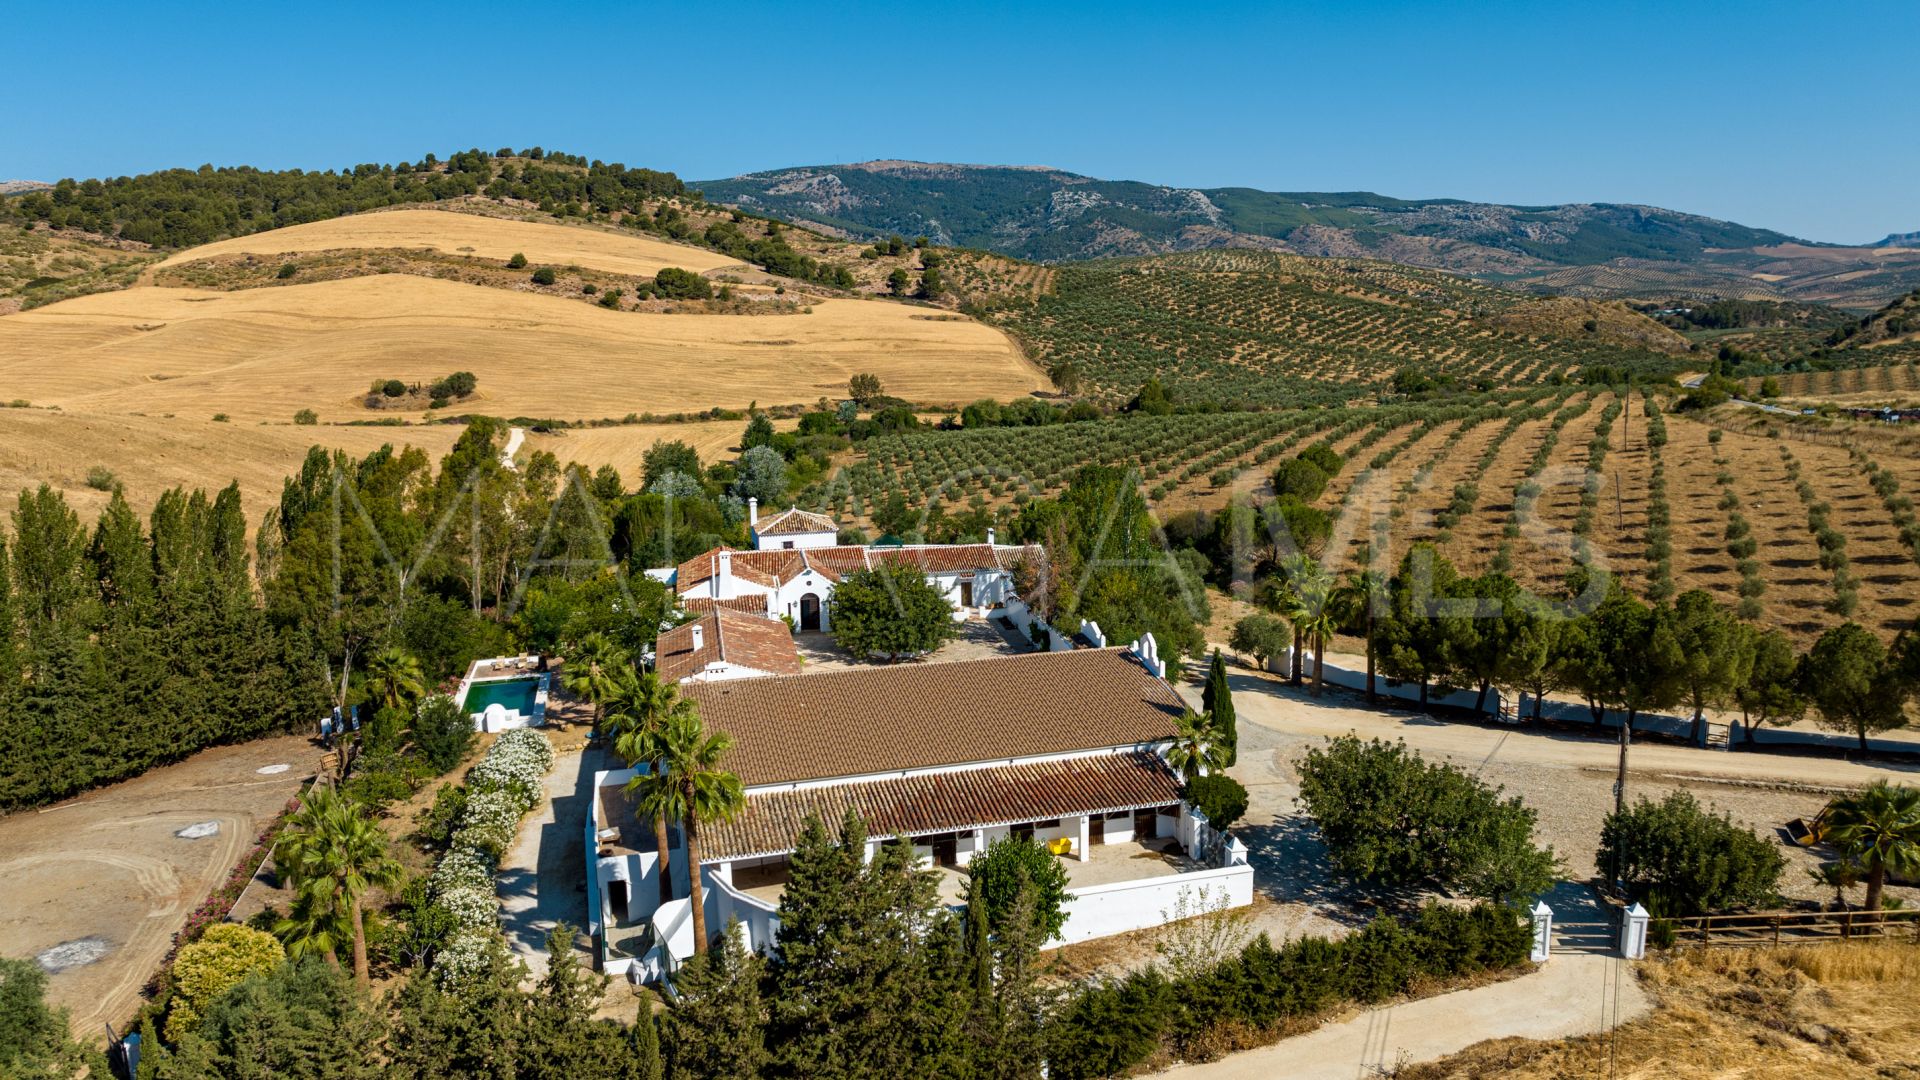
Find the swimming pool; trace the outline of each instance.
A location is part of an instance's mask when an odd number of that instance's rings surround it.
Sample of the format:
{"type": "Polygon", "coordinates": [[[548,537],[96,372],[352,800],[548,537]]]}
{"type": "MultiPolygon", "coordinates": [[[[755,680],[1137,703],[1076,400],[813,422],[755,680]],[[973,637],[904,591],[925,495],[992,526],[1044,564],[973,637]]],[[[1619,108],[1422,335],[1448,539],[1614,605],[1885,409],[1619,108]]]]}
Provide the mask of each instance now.
{"type": "Polygon", "coordinates": [[[510,713],[516,713],[522,717],[533,717],[535,710],[536,693],[540,683],[540,675],[526,677],[478,682],[471,684],[464,703],[464,710],[470,714],[482,713],[490,704],[499,704],[510,713]]]}

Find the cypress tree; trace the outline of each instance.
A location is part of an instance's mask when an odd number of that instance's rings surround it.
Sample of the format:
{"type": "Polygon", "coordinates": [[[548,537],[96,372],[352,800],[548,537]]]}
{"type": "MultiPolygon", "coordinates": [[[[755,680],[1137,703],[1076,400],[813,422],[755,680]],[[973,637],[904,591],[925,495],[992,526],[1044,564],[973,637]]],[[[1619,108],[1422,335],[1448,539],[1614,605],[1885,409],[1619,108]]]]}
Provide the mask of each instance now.
{"type": "Polygon", "coordinates": [[[643,1001],[629,1030],[627,1040],[627,1080],[662,1080],[664,1073],[658,1030],[651,1006],[643,1001]]]}
{"type": "Polygon", "coordinates": [[[1230,767],[1237,762],[1237,725],[1227,671],[1221,652],[1216,648],[1213,652],[1207,677],[1203,690],[1203,709],[1211,718],[1213,727],[1227,751],[1225,765],[1230,767]]]}
{"type": "Polygon", "coordinates": [[[24,634],[29,647],[56,623],[68,623],[90,630],[94,615],[91,598],[94,594],[86,560],[87,536],[78,519],[61,494],[43,483],[35,492],[21,491],[12,519],[15,542],[12,556],[15,594],[21,607],[24,634]]]}
{"type": "Polygon", "coordinates": [[[89,553],[107,621],[117,623],[138,623],[150,617],[154,596],[154,572],[152,555],[139,520],[120,491],[116,489],[95,530],[89,553]]]}
{"type": "Polygon", "coordinates": [[[14,601],[11,562],[6,536],[0,531],[0,716],[4,716],[6,707],[13,693],[18,690],[21,676],[17,614],[14,601]]]}

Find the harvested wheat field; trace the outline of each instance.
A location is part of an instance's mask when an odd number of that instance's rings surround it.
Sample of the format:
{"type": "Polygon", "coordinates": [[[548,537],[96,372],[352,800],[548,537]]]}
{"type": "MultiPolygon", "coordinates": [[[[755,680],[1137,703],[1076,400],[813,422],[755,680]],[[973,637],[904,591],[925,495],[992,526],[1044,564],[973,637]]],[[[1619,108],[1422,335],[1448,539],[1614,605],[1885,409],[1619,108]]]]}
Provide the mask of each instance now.
{"type": "MultiPolygon", "coordinates": [[[[551,433],[528,433],[518,456],[523,460],[529,451],[542,450],[552,453],[562,462],[577,462],[592,469],[611,464],[631,488],[640,486],[644,454],[658,441],[684,441],[696,451],[704,465],[737,456],[738,446],[746,425],[746,420],[716,420],[680,423],[626,424],[594,428],[558,430],[551,433]]],[[[776,431],[789,431],[797,427],[797,419],[773,420],[776,431]]]]}
{"type": "Polygon", "coordinates": [[[63,492],[82,520],[91,523],[110,499],[111,480],[122,484],[129,502],[143,514],[168,487],[217,489],[238,481],[248,522],[256,525],[269,507],[277,505],[283,479],[297,472],[310,446],[321,445],[361,456],[385,444],[418,446],[437,459],[453,446],[463,428],[451,425],[418,426],[401,429],[386,427],[319,427],[211,422],[204,417],[172,418],[68,413],[37,409],[0,409],[0,500],[9,501],[16,492],[45,483],[63,492]],[[98,487],[88,483],[90,470],[104,468],[113,474],[98,487]]]}
{"type": "Polygon", "coordinates": [[[926,320],[915,307],[882,301],[827,300],[792,316],[622,313],[559,298],[513,293],[403,275],[384,275],[235,292],[150,287],[84,297],[0,319],[0,382],[11,396],[77,411],[232,417],[235,421],[288,420],[300,409],[313,409],[327,423],[384,415],[365,408],[361,401],[374,378],[424,382],[461,369],[477,375],[480,393],[460,411],[573,420],[817,400],[844,394],[850,375],[871,371],[898,397],[936,403],[1018,396],[1044,387],[1047,381],[1002,332],[969,319],[926,320]]]}
{"type": "MultiPolygon", "coordinates": [[[[0,501],[9,500],[15,492],[45,483],[62,492],[83,520],[91,523],[110,498],[111,481],[121,484],[130,503],[143,515],[164,490],[180,486],[216,489],[238,481],[249,524],[255,524],[278,502],[283,478],[296,473],[309,448],[317,445],[362,457],[384,445],[421,448],[438,461],[465,430],[463,425],[417,425],[396,427],[217,423],[197,418],[78,414],[36,409],[0,409],[0,501]],[[88,480],[96,467],[112,473],[97,486],[88,480]]],[[[518,458],[538,449],[552,453],[563,463],[578,463],[590,469],[612,464],[631,487],[640,485],[643,455],[658,441],[684,440],[708,463],[734,455],[745,424],[741,419],[665,424],[638,424],[526,434],[518,458]]],[[[775,420],[776,430],[792,430],[797,420],[775,420]]]]}
{"type": "Polygon", "coordinates": [[[1920,945],[1885,942],[1831,944],[1749,950],[1683,950],[1640,966],[1647,986],[1660,999],[1659,1009],[1612,1032],[1549,1043],[1507,1038],[1479,1044],[1442,1061],[1401,1067],[1393,1074],[1403,1080],[1556,1080],[1563,1077],[1605,1076],[1639,1080],[1685,1076],[1694,1080],[1784,1080],[1912,1077],[1920,1074],[1920,1014],[1911,1005],[1920,990],[1920,945]]]}
{"type": "Polygon", "coordinates": [[[237,237],[178,252],[157,264],[163,268],[214,257],[243,254],[274,255],[356,248],[426,249],[447,254],[506,260],[516,253],[524,254],[531,264],[574,265],[616,273],[651,276],[668,266],[701,272],[743,264],[720,253],[645,236],[539,222],[531,222],[434,209],[404,209],[346,216],[237,237]]]}

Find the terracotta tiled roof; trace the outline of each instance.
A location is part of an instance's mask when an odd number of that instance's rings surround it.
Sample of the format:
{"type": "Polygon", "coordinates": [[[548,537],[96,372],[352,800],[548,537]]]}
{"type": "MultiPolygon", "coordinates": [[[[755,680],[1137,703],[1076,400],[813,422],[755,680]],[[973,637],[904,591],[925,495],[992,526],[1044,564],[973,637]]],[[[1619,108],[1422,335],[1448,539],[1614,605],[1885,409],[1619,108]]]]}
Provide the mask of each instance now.
{"type": "Polygon", "coordinates": [[[810,569],[837,583],[850,573],[882,563],[912,565],[927,573],[957,573],[1005,568],[1024,555],[1042,553],[1040,546],[962,544],[954,545],[866,546],[834,546],[806,549],[739,550],[715,548],[681,563],[676,569],[675,588],[681,595],[705,585],[716,572],[717,552],[731,550],[732,573],[738,578],[771,589],[791,580],[810,569]]]}
{"type": "Polygon", "coordinates": [[[724,764],[750,786],[844,777],[1146,744],[1171,738],[1183,704],[1170,687],[1118,648],[992,657],[977,660],[848,669],[777,678],[689,684],[684,693],[698,704],[707,727],[731,733],[735,745],[724,764]]]}
{"type": "Polygon", "coordinates": [[[682,593],[703,585],[717,573],[718,553],[724,550],[730,552],[731,574],[744,580],[771,589],[798,575],[806,569],[799,550],[739,550],[716,548],[681,563],[676,569],[675,589],[682,593]]]}
{"type": "Polygon", "coordinates": [[[716,600],[710,597],[682,597],[678,604],[689,613],[702,614],[713,610],[717,607],[759,615],[765,615],[768,599],[766,594],[750,594],[731,598],[716,600]]]}
{"type": "Polygon", "coordinates": [[[698,673],[712,663],[722,661],[774,675],[797,675],[803,668],[787,625],[781,620],[719,606],[697,619],[661,634],[657,642],[655,668],[661,679],[676,682],[698,673]],[[702,639],[698,649],[693,645],[696,628],[702,639]]]}
{"type": "Polygon", "coordinates": [[[831,517],[790,507],[788,510],[763,519],[753,527],[757,535],[781,535],[817,532],[837,532],[838,525],[831,517]]]}
{"type": "Polygon", "coordinates": [[[850,573],[865,569],[870,565],[867,556],[867,548],[859,546],[836,546],[804,550],[803,554],[809,566],[826,578],[837,583],[850,573]]]}
{"type": "Polygon", "coordinates": [[[885,837],[1053,819],[1095,812],[1124,811],[1171,804],[1179,800],[1180,782],[1157,755],[1146,752],[1102,754],[1049,762],[972,769],[890,780],[851,783],[749,795],[744,811],[734,820],[703,826],[702,858],[707,861],[790,851],[809,814],[817,815],[831,828],[836,828],[849,807],[860,812],[872,836],[885,837]]]}

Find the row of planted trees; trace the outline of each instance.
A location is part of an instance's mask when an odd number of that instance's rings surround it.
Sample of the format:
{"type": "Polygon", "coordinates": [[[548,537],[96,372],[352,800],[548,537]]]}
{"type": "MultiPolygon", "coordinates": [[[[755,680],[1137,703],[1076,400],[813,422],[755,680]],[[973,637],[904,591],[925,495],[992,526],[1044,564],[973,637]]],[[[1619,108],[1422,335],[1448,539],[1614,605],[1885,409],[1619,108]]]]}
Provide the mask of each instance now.
{"type": "Polygon", "coordinates": [[[1910,630],[1888,647],[1871,631],[1850,622],[1827,631],[1803,654],[1783,632],[1746,623],[1701,589],[1681,594],[1672,604],[1642,602],[1603,572],[1578,567],[1555,596],[1532,594],[1502,572],[1463,576],[1431,545],[1416,545],[1390,577],[1366,567],[1336,579],[1320,562],[1300,553],[1282,561],[1256,594],[1267,611],[1243,619],[1235,628],[1232,646],[1263,661],[1294,646],[1292,678],[1302,682],[1304,654],[1314,655],[1313,693],[1320,694],[1324,653],[1337,634],[1352,633],[1365,643],[1369,695],[1377,674],[1418,685],[1423,709],[1435,691],[1474,690],[1479,711],[1494,688],[1532,697],[1529,719],[1540,720],[1544,698],[1563,691],[1582,699],[1597,724],[1610,711],[1623,714],[1628,730],[1644,715],[1684,706],[1692,716],[1696,740],[1707,709],[1739,709],[1749,741],[1759,725],[1793,722],[1812,710],[1826,726],[1856,735],[1864,752],[1869,734],[1905,725],[1905,704],[1920,688],[1920,642],[1910,630]]]}

